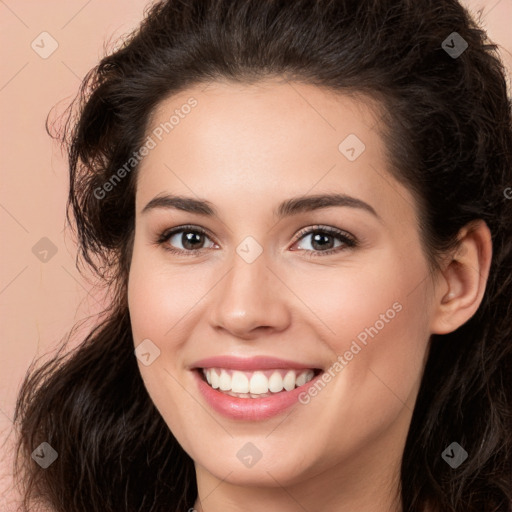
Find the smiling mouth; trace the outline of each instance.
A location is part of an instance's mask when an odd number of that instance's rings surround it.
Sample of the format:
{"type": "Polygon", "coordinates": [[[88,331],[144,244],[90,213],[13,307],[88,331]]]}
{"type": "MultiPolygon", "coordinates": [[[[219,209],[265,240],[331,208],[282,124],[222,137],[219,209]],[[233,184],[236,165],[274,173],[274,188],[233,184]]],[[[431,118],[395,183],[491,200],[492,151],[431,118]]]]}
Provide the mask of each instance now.
{"type": "Polygon", "coordinates": [[[227,395],[238,398],[264,398],[293,390],[306,384],[322,372],[320,369],[279,369],[248,371],[243,371],[221,368],[196,368],[202,380],[215,390],[227,395]]]}

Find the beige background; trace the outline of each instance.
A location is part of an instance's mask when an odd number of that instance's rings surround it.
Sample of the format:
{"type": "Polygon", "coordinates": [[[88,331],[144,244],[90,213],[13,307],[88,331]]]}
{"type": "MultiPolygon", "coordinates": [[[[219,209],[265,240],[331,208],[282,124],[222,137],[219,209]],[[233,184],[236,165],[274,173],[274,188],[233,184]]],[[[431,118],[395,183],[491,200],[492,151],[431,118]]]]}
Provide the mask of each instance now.
{"type": "MultiPolygon", "coordinates": [[[[2,244],[0,271],[1,342],[0,389],[0,511],[15,511],[16,494],[11,488],[12,417],[17,391],[28,366],[34,358],[54,349],[76,321],[98,310],[101,306],[99,296],[75,269],[75,251],[72,238],[65,228],[65,206],[68,182],[66,162],[57,143],[48,138],[44,124],[47,115],[53,107],[60,113],[74,96],[84,75],[103,56],[106,42],[113,46],[117,38],[131,31],[142,17],[147,0],[69,0],[65,2],[29,0],[0,0],[1,74],[0,81],[1,149],[0,232],[2,244]]],[[[465,2],[480,19],[490,38],[502,46],[501,54],[506,65],[512,70],[512,0],[469,1],[465,2]]]]}

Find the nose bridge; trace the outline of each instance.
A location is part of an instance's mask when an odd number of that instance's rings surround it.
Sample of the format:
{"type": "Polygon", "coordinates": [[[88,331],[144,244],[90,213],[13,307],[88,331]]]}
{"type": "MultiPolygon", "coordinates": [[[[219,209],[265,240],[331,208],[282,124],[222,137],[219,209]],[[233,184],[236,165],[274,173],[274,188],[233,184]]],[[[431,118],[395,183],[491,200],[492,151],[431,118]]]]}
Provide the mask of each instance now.
{"type": "Polygon", "coordinates": [[[245,240],[236,248],[236,252],[230,262],[231,268],[219,284],[215,301],[213,319],[214,324],[238,335],[243,335],[259,327],[284,328],[288,318],[283,286],[270,268],[271,263],[266,252],[256,246],[253,240],[245,240]]]}

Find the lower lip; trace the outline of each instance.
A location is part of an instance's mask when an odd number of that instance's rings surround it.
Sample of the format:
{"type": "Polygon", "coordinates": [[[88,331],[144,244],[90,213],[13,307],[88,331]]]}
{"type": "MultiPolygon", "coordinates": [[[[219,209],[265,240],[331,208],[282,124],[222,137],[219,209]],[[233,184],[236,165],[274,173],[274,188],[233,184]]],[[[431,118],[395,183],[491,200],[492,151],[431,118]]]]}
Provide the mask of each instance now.
{"type": "Polygon", "coordinates": [[[323,372],[318,375],[307,383],[290,391],[285,391],[277,393],[275,395],[263,398],[239,398],[228,395],[214,389],[203,380],[200,375],[198,370],[192,370],[198,384],[199,390],[204,397],[207,403],[217,412],[232,419],[255,421],[268,419],[281,413],[293,405],[298,402],[298,398],[301,393],[306,392],[309,387],[315,384],[316,380],[320,378],[323,372]]]}

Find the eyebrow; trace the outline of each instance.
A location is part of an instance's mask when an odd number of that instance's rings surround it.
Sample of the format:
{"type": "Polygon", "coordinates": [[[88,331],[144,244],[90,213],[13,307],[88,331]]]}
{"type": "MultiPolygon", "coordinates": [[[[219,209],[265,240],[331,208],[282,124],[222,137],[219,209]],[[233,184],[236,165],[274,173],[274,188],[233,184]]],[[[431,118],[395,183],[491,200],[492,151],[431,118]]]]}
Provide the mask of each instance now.
{"type": "MultiPolygon", "coordinates": [[[[321,194],[306,196],[300,196],[288,199],[282,202],[273,213],[276,218],[280,219],[301,213],[332,207],[348,207],[361,209],[370,213],[379,219],[381,218],[372,206],[361,200],[344,194],[336,193],[329,194],[321,194]]],[[[168,194],[157,196],[148,202],[141,212],[143,214],[155,209],[175,209],[191,213],[210,217],[218,216],[216,209],[209,201],[196,199],[188,197],[168,194]]]]}

